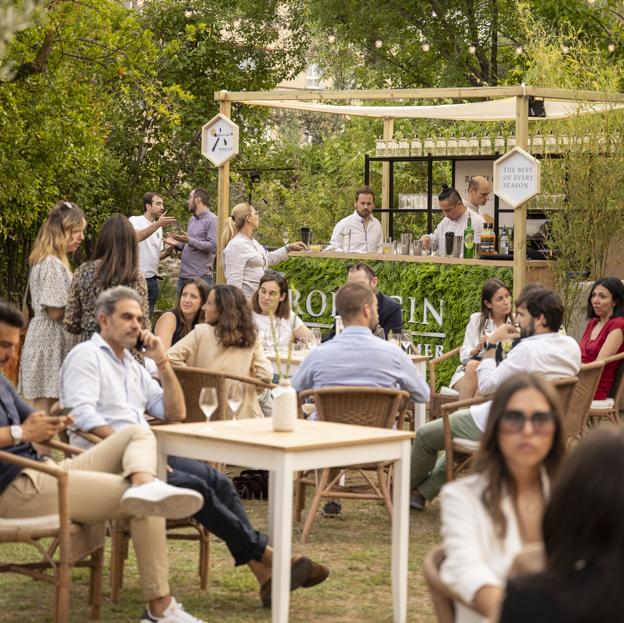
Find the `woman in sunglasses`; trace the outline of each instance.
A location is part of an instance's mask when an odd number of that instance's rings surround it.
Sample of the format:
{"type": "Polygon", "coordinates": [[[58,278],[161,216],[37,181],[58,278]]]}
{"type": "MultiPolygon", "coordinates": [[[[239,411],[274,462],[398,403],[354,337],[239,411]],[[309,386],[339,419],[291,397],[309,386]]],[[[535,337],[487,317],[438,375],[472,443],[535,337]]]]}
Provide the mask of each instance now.
{"type": "Polygon", "coordinates": [[[441,567],[441,578],[470,608],[458,602],[456,608],[456,623],[474,623],[497,618],[503,598],[507,574],[515,557],[525,546],[542,542],[541,523],[545,504],[549,496],[550,482],[559,467],[565,453],[561,411],[557,396],[552,387],[535,374],[519,374],[499,387],[493,398],[489,419],[483,438],[473,474],[445,486],[442,490],[441,506],[442,528],[446,558],[441,567]]]}

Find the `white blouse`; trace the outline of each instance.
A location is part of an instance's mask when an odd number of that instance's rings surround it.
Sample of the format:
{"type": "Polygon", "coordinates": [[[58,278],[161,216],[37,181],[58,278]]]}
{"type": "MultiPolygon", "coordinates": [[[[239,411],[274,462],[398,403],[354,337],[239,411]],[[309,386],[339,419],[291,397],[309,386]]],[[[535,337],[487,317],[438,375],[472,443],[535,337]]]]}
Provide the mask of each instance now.
{"type": "Polygon", "coordinates": [[[288,259],[288,252],[285,246],[269,252],[254,239],[239,233],[230,240],[223,252],[224,271],[227,284],[240,288],[247,299],[250,299],[258,287],[265,270],[271,266],[288,259]]]}
{"type": "Polygon", "coordinates": [[[476,312],[470,315],[470,319],[465,331],[464,340],[459,353],[460,364],[456,370],[449,384],[451,388],[464,376],[464,367],[471,357],[471,351],[478,346],[480,340],[479,327],[481,320],[481,312],[476,312]]]}
{"type": "MultiPolygon", "coordinates": [[[[277,336],[279,348],[280,351],[286,351],[292,338],[292,336],[304,323],[297,315],[292,312],[289,319],[279,318],[275,318],[275,329],[277,336]]],[[[263,346],[265,353],[274,353],[275,349],[273,339],[270,316],[253,312],[253,319],[263,346]]]]}

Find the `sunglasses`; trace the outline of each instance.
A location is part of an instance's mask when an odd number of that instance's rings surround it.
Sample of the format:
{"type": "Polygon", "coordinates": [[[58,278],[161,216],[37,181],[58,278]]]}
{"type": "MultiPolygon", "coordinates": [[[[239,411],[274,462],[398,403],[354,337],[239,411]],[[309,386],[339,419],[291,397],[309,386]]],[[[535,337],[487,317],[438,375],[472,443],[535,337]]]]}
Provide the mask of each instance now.
{"type": "Polygon", "coordinates": [[[276,271],[271,269],[267,269],[264,273],[263,277],[273,277],[277,276],[278,277],[285,278],[285,274],[282,272],[276,271]]]}
{"type": "Polygon", "coordinates": [[[526,421],[530,421],[536,434],[541,435],[546,435],[550,434],[554,431],[556,424],[556,418],[554,412],[545,412],[539,411],[533,412],[529,417],[525,416],[523,412],[514,410],[508,410],[503,413],[500,420],[500,431],[509,434],[516,434],[522,432],[526,424],[526,421]]]}

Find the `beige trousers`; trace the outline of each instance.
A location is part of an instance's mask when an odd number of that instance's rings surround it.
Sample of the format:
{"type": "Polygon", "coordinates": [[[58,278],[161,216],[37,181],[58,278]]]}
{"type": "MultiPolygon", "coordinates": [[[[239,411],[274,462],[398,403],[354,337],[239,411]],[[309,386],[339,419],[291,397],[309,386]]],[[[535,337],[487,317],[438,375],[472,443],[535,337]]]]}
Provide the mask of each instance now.
{"type": "MultiPolygon", "coordinates": [[[[156,476],[156,441],[152,431],[140,426],[127,426],[82,454],[58,464],[69,472],[68,487],[70,517],[74,522],[87,524],[124,517],[120,509],[120,498],[129,486],[127,476],[142,471],[156,476]]],[[[130,518],[130,528],[137,559],[143,596],[146,601],[170,594],[168,579],[168,563],[166,545],[165,519],[156,517],[130,518]]],[[[25,469],[0,496],[0,515],[9,518],[30,517],[58,513],[57,482],[55,478],[35,470],[25,469]]]]}

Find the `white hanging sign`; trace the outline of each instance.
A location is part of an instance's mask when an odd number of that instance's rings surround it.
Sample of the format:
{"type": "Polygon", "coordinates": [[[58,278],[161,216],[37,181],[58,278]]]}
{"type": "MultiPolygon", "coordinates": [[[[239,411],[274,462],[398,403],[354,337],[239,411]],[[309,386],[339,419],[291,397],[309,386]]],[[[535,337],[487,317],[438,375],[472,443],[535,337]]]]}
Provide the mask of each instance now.
{"type": "Polygon", "coordinates": [[[202,134],[201,151],[202,155],[211,161],[217,167],[221,166],[226,162],[239,153],[239,129],[237,125],[224,115],[219,113],[202,127],[202,134]]]}
{"type": "Polygon", "coordinates": [[[520,147],[515,147],[495,161],[493,169],[494,184],[493,191],[499,198],[515,208],[521,205],[536,195],[540,193],[540,162],[520,147]]]}

